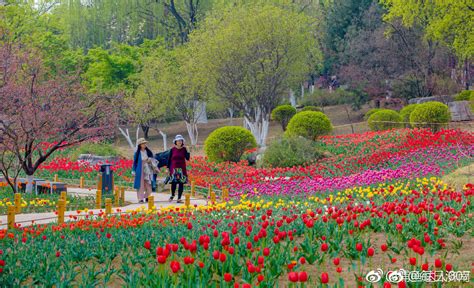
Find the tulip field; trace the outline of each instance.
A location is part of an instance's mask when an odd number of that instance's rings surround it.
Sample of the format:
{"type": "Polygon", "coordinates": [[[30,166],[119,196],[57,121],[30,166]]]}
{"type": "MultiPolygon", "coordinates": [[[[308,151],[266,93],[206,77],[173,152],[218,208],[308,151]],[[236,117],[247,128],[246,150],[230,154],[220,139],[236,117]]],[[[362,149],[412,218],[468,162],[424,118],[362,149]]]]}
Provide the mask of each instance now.
{"type": "MultiPolygon", "coordinates": [[[[412,271],[431,271],[432,275],[442,271],[446,275],[460,271],[474,272],[474,234],[473,207],[474,182],[455,189],[441,178],[458,168],[474,163],[474,134],[446,129],[435,133],[424,129],[401,129],[389,131],[324,137],[319,144],[326,154],[325,159],[301,167],[279,168],[275,167],[257,168],[242,161],[238,163],[210,163],[203,157],[194,157],[189,164],[190,177],[199,186],[229,187],[229,199],[204,206],[173,206],[156,210],[138,210],[106,217],[93,214],[74,222],[23,227],[12,230],[0,230],[0,287],[38,286],[43,287],[339,287],[472,287],[472,280],[429,284],[425,282],[390,281],[384,276],[376,283],[369,282],[367,274],[374,270],[392,271],[401,268],[412,271]]],[[[67,154],[63,153],[42,167],[40,173],[43,178],[59,173],[61,178],[73,179],[83,176],[93,179],[97,174],[96,167],[88,167],[68,161],[67,154]]],[[[117,177],[130,178],[131,161],[123,160],[114,167],[117,177]]]]}

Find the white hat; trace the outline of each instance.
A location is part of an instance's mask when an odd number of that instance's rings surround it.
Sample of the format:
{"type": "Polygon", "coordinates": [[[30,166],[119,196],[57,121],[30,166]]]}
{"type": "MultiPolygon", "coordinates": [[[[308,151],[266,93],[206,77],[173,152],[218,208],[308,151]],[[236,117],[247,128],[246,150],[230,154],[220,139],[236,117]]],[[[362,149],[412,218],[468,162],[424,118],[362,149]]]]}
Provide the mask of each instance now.
{"type": "Polygon", "coordinates": [[[184,145],[185,140],[183,136],[179,134],[177,136],[176,134],[174,141],[173,139],[173,143],[176,144],[177,141],[181,140],[183,143],[184,145]]]}
{"type": "Polygon", "coordinates": [[[139,145],[148,143],[148,141],[147,141],[143,138],[139,138],[137,141],[137,146],[139,146],[139,145]]]}

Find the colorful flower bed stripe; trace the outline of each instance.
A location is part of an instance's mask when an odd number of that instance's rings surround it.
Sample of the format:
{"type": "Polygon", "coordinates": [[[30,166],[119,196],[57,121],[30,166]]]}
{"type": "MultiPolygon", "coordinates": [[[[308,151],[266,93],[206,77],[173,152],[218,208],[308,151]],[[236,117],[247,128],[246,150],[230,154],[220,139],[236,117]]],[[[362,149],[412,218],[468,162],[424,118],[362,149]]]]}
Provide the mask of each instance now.
{"type": "MultiPolygon", "coordinates": [[[[187,209],[177,207],[144,213],[125,214],[108,218],[95,217],[61,225],[41,225],[0,232],[0,286],[54,286],[58,287],[103,285],[109,287],[129,286],[134,287],[265,287],[306,285],[310,287],[365,287],[372,285],[364,279],[367,272],[378,267],[384,270],[403,267],[411,270],[451,271],[471,269],[468,252],[472,243],[473,224],[472,220],[474,185],[467,185],[463,191],[454,191],[437,178],[422,178],[413,180],[401,180],[388,184],[380,184],[370,187],[354,187],[332,193],[324,192],[308,197],[293,196],[273,197],[243,197],[238,201],[187,209]]],[[[408,287],[402,283],[397,287],[408,287]]]]}

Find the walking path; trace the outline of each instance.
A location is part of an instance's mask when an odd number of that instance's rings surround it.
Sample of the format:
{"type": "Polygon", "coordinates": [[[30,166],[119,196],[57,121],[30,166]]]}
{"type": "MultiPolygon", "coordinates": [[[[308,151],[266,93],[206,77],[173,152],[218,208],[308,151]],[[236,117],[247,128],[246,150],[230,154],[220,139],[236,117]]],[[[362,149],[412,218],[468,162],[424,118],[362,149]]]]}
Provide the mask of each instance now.
{"type": "MultiPolygon", "coordinates": [[[[44,213],[16,214],[15,218],[15,223],[19,223],[22,227],[34,224],[44,224],[57,222],[57,215],[53,212],[46,212],[44,213]]],[[[133,204],[121,207],[112,207],[112,213],[126,213],[140,208],[144,209],[148,209],[148,203],[138,203],[137,198],[137,193],[134,191],[125,191],[125,201],[133,204]]],[[[164,193],[152,193],[156,209],[159,209],[163,207],[176,206],[182,206],[185,204],[178,204],[175,199],[173,202],[168,202],[170,194],[164,193]]],[[[77,211],[65,211],[65,221],[77,221],[72,217],[74,216],[83,218],[91,212],[97,214],[101,212],[105,212],[105,209],[88,209],[88,212],[82,212],[78,215],[77,211]]],[[[68,195],[84,195],[96,196],[96,189],[68,188],[68,195]]],[[[190,198],[190,204],[202,206],[207,204],[207,200],[202,198],[190,198]]],[[[0,215],[0,229],[3,229],[7,227],[7,215],[0,215]]],[[[184,201],[184,194],[183,196],[183,203],[184,201]]]]}

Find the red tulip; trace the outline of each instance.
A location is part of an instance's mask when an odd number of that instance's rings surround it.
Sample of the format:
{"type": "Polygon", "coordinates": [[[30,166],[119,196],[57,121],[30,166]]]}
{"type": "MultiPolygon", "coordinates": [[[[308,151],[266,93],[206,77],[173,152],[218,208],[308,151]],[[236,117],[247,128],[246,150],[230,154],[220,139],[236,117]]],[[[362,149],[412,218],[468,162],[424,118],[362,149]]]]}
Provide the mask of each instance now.
{"type": "Polygon", "coordinates": [[[260,273],[257,277],[258,282],[262,282],[264,280],[264,276],[261,274],[260,273]]]}
{"type": "Polygon", "coordinates": [[[225,273],[224,276],[224,280],[225,282],[229,282],[232,281],[232,275],[229,273],[225,273]]]}
{"type": "Polygon", "coordinates": [[[450,264],[446,264],[445,267],[446,271],[451,271],[452,269],[452,265],[450,264]]]}
{"type": "Polygon", "coordinates": [[[381,246],[381,250],[384,252],[388,250],[388,246],[386,244],[382,244],[381,246]]]}
{"type": "Polygon", "coordinates": [[[342,267],[337,267],[336,270],[337,273],[341,273],[342,271],[342,267]]]}
{"type": "Polygon", "coordinates": [[[234,244],[237,245],[238,245],[240,241],[238,237],[237,236],[234,240],[234,244]]]}
{"type": "Polygon", "coordinates": [[[340,264],[340,259],[338,258],[334,258],[333,261],[334,265],[337,266],[340,264]]]}
{"type": "Polygon", "coordinates": [[[356,250],[360,252],[362,251],[363,247],[361,243],[357,243],[356,246],[356,250]]]}
{"type": "Polygon", "coordinates": [[[370,258],[371,257],[374,255],[374,250],[371,246],[369,249],[368,247],[367,254],[370,258]]]}
{"type": "Polygon", "coordinates": [[[199,262],[198,266],[202,269],[203,267],[204,269],[204,263],[203,262],[199,262]]]}
{"type": "Polygon", "coordinates": [[[321,275],[321,283],[326,284],[329,282],[329,277],[327,273],[325,272],[324,271],[321,275]]]}
{"type": "Polygon", "coordinates": [[[302,256],[299,260],[299,261],[303,266],[306,262],[306,259],[303,257],[302,256]]]}
{"type": "Polygon", "coordinates": [[[321,246],[321,250],[322,252],[326,252],[328,249],[328,244],[327,243],[323,243],[321,246]]]}
{"type": "Polygon", "coordinates": [[[383,288],[391,288],[391,286],[390,282],[385,282],[383,286],[383,288]]]}
{"type": "Polygon", "coordinates": [[[190,222],[188,222],[187,226],[188,230],[191,230],[193,227],[192,223],[190,222]]]}
{"type": "Polygon", "coordinates": [[[162,264],[166,263],[167,257],[163,255],[159,255],[158,257],[157,255],[157,259],[158,263],[162,264]]]}
{"type": "Polygon", "coordinates": [[[428,263],[424,263],[423,265],[422,263],[422,269],[423,271],[427,271],[429,267],[429,264],[428,263]]]}
{"type": "Polygon", "coordinates": [[[221,253],[219,258],[220,262],[224,263],[226,260],[226,254],[222,253],[221,253]]]}
{"type": "Polygon", "coordinates": [[[56,253],[56,257],[60,257],[61,255],[60,251],[57,251],[56,253]]]}
{"type": "Polygon", "coordinates": [[[416,258],[414,257],[412,257],[409,259],[410,265],[415,266],[416,264],[416,258]]]}
{"type": "Polygon", "coordinates": [[[180,263],[176,261],[172,261],[170,264],[170,267],[173,273],[176,273],[180,271],[181,267],[180,268],[180,263]]]}
{"type": "Polygon", "coordinates": [[[263,254],[264,256],[268,256],[270,253],[270,249],[266,247],[266,248],[263,249],[263,254]]]}
{"type": "Polygon", "coordinates": [[[214,260],[218,260],[220,257],[220,252],[216,250],[216,251],[213,252],[212,255],[214,259],[214,260]]]}
{"type": "Polygon", "coordinates": [[[289,281],[294,283],[298,282],[299,276],[298,278],[298,273],[296,272],[290,272],[288,275],[288,277],[289,281]]]}
{"type": "Polygon", "coordinates": [[[303,272],[298,273],[298,279],[299,281],[305,283],[303,282],[307,282],[308,278],[308,276],[306,272],[305,271],[301,271],[303,272]]]}
{"type": "Polygon", "coordinates": [[[144,246],[145,249],[150,250],[151,246],[151,245],[150,241],[145,241],[144,246]]]}
{"type": "Polygon", "coordinates": [[[436,260],[435,258],[435,267],[437,268],[441,268],[442,267],[442,263],[441,259],[437,258],[436,260]]]}

